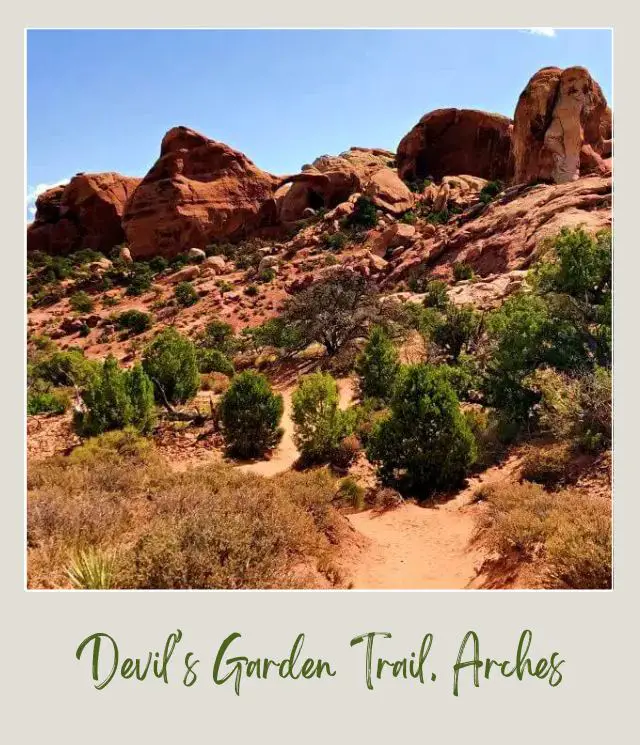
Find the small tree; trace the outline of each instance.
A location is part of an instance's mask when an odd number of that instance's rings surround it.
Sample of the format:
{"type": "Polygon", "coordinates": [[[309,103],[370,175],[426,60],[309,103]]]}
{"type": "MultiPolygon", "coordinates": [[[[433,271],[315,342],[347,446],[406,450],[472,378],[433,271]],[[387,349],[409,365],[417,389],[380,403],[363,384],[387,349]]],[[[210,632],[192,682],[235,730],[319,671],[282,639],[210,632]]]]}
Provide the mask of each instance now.
{"type": "Polygon", "coordinates": [[[371,322],[381,317],[377,293],[371,284],[362,276],[349,271],[341,271],[320,280],[293,297],[286,306],[284,317],[285,324],[290,325],[304,343],[317,342],[324,345],[329,355],[333,356],[348,342],[360,336],[364,336],[371,322]]]}
{"type": "Polygon", "coordinates": [[[220,420],[225,441],[229,452],[237,457],[255,457],[263,455],[266,451],[275,447],[281,440],[283,432],[279,425],[284,409],[282,396],[274,394],[266,378],[262,375],[253,371],[245,371],[234,378],[230,386],[221,399],[219,408],[220,420]]]}
{"type": "Polygon", "coordinates": [[[471,305],[456,305],[452,303],[446,306],[442,322],[435,326],[432,336],[433,341],[444,350],[453,360],[457,360],[461,352],[466,349],[478,335],[480,330],[480,316],[471,305]]]}
{"type": "Polygon", "coordinates": [[[151,343],[145,350],[143,356],[143,368],[153,383],[156,400],[162,403],[183,403],[190,399],[196,394],[199,387],[199,377],[195,346],[190,340],[172,328],[167,328],[157,335],[151,343]]]}
{"type": "Polygon", "coordinates": [[[178,284],[175,289],[175,298],[178,304],[184,307],[189,307],[197,303],[199,298],[197,292],[192,284],[192,283],[185,281],[178,284]]]}
{"type": "Polygon", "coordinates": [[[69,300],[69,304],[72,309],[78,313],[88,313],[92,311],[94,306],[92,298],[84,291],[79,291],[72,295],[69,300]]]}
{"type": "Polygon", "coordinates": [[[205,373],[219,372],[230,377],[234,375],[235,371],[234,367],[230,360],[220,351],[216,349],[198,348],[197,353],[199,373],[205,373]]]}
{"type": "Polygon", "coordinates": [[[439,310],[443,310],[449,305],[448,290],[447,284],[441,280],[432,280],[428,282],[426,289],[426,295],[424,299],[424,306],[428,308],[434,308],[439,310]]]}
{"type": "Polygon", "coordinates": [[[351,433],[353,426],[352,417],[339,409],[339,396],[337,384],[330,374],[316,373],[304,378],[292,397],[292,419],[295,425],[294,442],[304,458],[310,461],[320,462],[330,460],[343,438],[351,433]]]}
{"type": "Polygon", "coordinates": [[[353,212],[348,217],[346,221],[348,226],[357,229],[369,229],[375,227],[378,219],[375,205],[369,196],[360,196],[355,203],[353,212]]]}
{"type": "Polygon", "coordinates": [[[109,430],[123,428],[132,422],[134,415],[134,409],[130,398],[126,372],[120,369],[115,358],[111,355],[105,359],[98,373],[90,379],[88,385],[81,395],[86,409],[76,415],[75,424],[79,433],[84,436],[94,436],[109,430]]]}
{"type": "Polygon", "coordinates": [[[130,309],[121,313],[115,318],[115,322],[118,329],[123,330],[127,330],[134,334],[138,334],[142,333],[150,328],[152,324],[152,318],[150,314],[136,309],[130,309]]]}
{"type": "Polygon", "coordinates": [[[387,484],[398,483],[411,490],[424,489],[430,492],[455,486],[461,481],[476,457],[476,445],[469,426],[460,409],[458,400],[452,387],[436,368],[424,365],[406,367],[401,371],[391,403],[391,414],[377,424],[368,441],[367,454],[370,460],[378,465],[381,478],[387,484]]]}
{"type": "Polygon", "coordinates": [[[155,420],[155,405],[153,384],[142,368],[140,364],[136,364],[127,374],[127,388],[133,411],[131,419],[131,424],[141,432],[146,433],[152,430],[155,420]]]}
{"type": "Polygon", "coordinates": [[[199,338],[198,342],[200,346],[212,349],[217,349],[226,354],[232,351],[235,345],[235,341],[233,327],[229,324],[218,319],[214,319],[208,323],[199,338]]]}
{"type": "Polygon", "coordinates": [[[362,397],[378,399],[382,401],[388,401],[391,396],[394,384],[399,368],[398,355],[393,344],[383,328],[379,326],[374,326],[371,331],[366,345],[356,365],[356,371],[360,378],[360,388],[362,397]]]}

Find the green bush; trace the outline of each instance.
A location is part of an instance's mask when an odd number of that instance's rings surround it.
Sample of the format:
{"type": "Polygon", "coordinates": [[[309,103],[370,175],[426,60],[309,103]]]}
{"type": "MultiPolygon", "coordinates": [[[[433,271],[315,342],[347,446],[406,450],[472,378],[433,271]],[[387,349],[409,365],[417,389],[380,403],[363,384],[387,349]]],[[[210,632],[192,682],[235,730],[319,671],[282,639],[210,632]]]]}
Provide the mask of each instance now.
{"type": "Polygon", "coordinates": [[[467,350],[480,333],[480,314],[470,305],[457,305],[452,303],[446,306],[441,322],[437,323],[432,333],[432,340],[446,352],[453,360],[457,360],[463,350],[467,350]]]}
{"type": "Polygon", "coordinates": [[[259,282],[264,284],[272,282],[276,276],[276,271],[273,267],[269,267],[264,269],[259,273],[257,278],[259,282]]]}
{"type": "Polygon", "coordinates": [[[358,510],[362,510],[365,505],[365,489],[351,476],[345,478],[340,482],[338,490],[338,498],[348,503],[351,508],[358,510]]]}
{"type": "Polygon", "coordinates": [[[150,270],[155,274],[160,273],[167,269],[169,265],[168,261],[162,256],[155,256],[150,260],[149,265],[150,270]]]}
{"type": "Polygon", "coordinates": [[[178,304],[183,307],[189,307],[198,302],[199,296],[192,283],[186,281],[184,282],[180,282],[176,287],[174,293],[175,298],[178,304]]]}
{"type": "Polygon", "coordinates": [[[487,204],[490,202],[502,191],[503,187],[502,183],[499,181],[489,181],[481,190],[479,194],[479,198],[480,202],[487,204]]]}
{"type": "Polygon", "coordinates": [[[443,310],[449,305],[448,288],[446,282],[439,280],[432,280],[427,283],[426,290],[426,296],[423,302],[425,307],[443,310]]]}
{"type": "Polygon", "coordinates": [[[360,379],[360,389],[362,398],[374,398],[385,402],[390,399],[395,381],[399,368],[399,362],[398,355],[392,342],[381,326],[373,326],[364,349],[357,362],[356,371],[360,379]]]}
{"type": "Polygon", "coordinates": [[[378,219],[375,205],[369,197],[364,196],[360,196],[355,203],[353,212],[346,218],[346,223],[349,227],[357,229],[369,229],[376,226],[378,219]]]}
{"type": "Polygon", "coordinates": [[[211,349],[217,349],[226,354],[232,352],[235,346],[235,341],[233,327],[226,322],[215,319],[208,323],[198,340],[199,345],[211,349]]]}
{"type": "Polygon", "coordinates": [[[245,288],[244,292],[247,296],[251,297],[255,297],[260,294],[258,293],[260,292],[258,287],[254,284],[250,284],[245,288]]]}
{"type": "Polygon", "coordinates": [[[473,278],[474,274],[473,268],[469,264],[465,262],[457,262],[453,264],[453,273],[455,281],[469,280],[473,278]]]}
{"type": "Polygon", "coordinates": [[[130,296],[140,296],[150,289],[152,282],[152,273],[148,264],[144,262],[139,262],[132,265],[127,279],[128,285],[126,294],[130,296]]]}
{"type": "Polygon", "coordinates": [[[476,458],[476,445],[471,431],[461,411],[457,397],[449,382],[435,368],[424,365],[414,365],[401,369],[390,406],[390,415],[377,424],[368,441],[367,454],[370,460],[377,465],[383,482],[389,484],[397,483],[407,490],[425,490],[429,493],[458,485],[476,458]]]}
{"type": "Polygon", "coordinates": [[[142,333],[150,328],[152,324],[152,319],[151,315],[145,312],[134,309],[130,309],[119,314],[115,320],[115,324],[118,329],[130,331],[133,335],[142,333]]]}
{"type": "Polygon", "coordinates": [[[151,343],[145,350],[143,356],[143,368],[154,384],[155,397],[157,401],[164,403],[165,399],[171,403],[183,403],[195,396],[199,387],[199,374],[195,347],[191,341],[172,328],[167,328],[157,335],[151,343]]]}
{"type": "Polygon", "coordinates": [[[337,232],[332,234],[323,234],[322,239],[323,245],[328,249],[334,251],[340,251],[348,244],[348,236],[341,232],[337,232]]]}
{"type": "Polygon", "coordinates": [[[414,211],[408,210],[400,216],[399,222],[412,225],[417,222],[417,216],[414,211]]]}
{"type": "Polygon", "coordinates": [[[113,356],[108,356],[98,373],[92,377],[87,387],[82,393],[82,398],[86,408],[84,412],[75,416],[75,423],[80,435],[91,437],[110,430],[132,427],[139,432],[147,433],[151,430],[155,421],[155,408],[152,383],[138,364],[128,371],[121,369],[113,356]]]}
{"type": "Polygon", "coordinates": [[[288,351],[292,351],[305,347],[305,342],[299,330],[291,324],[283,317],[278,317],[269,319],[259,326],[243,330],[243,335],[252,341],[256,348],[272,347],[288,351]]]}
{"type": "Polygon", "coordinates": [[[277,445],[283,436],[283,431],[279,426],[284,409],[282,397],[274,393],[265,377],[253,371],[245,371],[234,378],[230,386],[221,399],[219,407],[220,420],[226,445],[230,454],[243,458],[260,456],[277,445]]]}
{"type": "Polygon", "coordinates": [[[309,462],[325,462],[331,460],[332,455],[346,436],[350,434],[353,428],[353,414],[339,409],[339,391],[336,383],[330,374],[317,373],[304,377],[292,397],[292,419],[294,423],[294,441],[303,458],[309,462]]]}
{"type": "Polygon", "coordinates": [[[84,386],[95,371],[97,367],[96,363],[86,358],[81,350],[74,349],[65,351],[56,351],[39,360],[33,365],[32,374],[33,378],[39,378],[57,386],[84,386]]]}
{"type": "Polygon", "coordinates": [[[68,395],[62,391],[29,391],[27,398],[27,414],[32,415],[44,413],[60,414],[67,410],[70,404],[68,395]]]}
{"type": "Polygon", "coordinates": [[[69,302],[70,307],[76,312],[81,313],[88,313],[92,311],[94,306],[93,299],[85,292],[82,291],[75,293],[70,297],[69,302]]]}
{"type": "Polygon", "coordinates": [[[229,359],[219,350],[215,349],[201,348],[197,349],[198,366],[199,372],[207,374],[214,372],[219,372],[231,377],[236,373],[233,365],[229,359]]]}

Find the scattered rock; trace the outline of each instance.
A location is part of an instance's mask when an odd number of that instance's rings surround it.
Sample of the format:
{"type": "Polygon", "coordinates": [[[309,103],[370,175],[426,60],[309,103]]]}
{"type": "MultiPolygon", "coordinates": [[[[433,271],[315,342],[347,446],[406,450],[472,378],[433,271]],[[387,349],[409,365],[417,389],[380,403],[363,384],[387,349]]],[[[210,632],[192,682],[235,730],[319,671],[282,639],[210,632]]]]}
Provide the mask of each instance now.
{"type": "Polygon", "coordinates": [[[195,247],[191,247],[187,253],[187,257],[191,260],[202,262],[207,258],[205,251],[195,247]]]}
{"type": "Polygon", "coordinates": [[[191,266],[187,266],[180,270],[170,277],[169,281],[173,284],[185,281],[190,281],[196,278],[200,275],[200,267],[196,265],[191,266]]]}

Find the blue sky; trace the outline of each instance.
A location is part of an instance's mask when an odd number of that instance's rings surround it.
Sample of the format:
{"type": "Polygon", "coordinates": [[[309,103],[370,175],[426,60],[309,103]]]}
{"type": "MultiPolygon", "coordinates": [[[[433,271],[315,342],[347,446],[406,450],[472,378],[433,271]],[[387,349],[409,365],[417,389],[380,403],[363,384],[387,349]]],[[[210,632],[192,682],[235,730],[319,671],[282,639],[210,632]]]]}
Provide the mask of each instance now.
{"type": "Polygon", "coordinates": [[[143,176],[158,156],[161,138],[172,126],[185,125],[243,151],[260,167],[277,174],[295,172],[321,154],[336,154],[354,145],[395,149],[400,139],[426,112],[441,107],[478,108],[512,116],[519,93],[533,73],[543,66],[587,66],[611,103],[611,33],[605,30],[532,29],[529,33],[517,30],[269,31],[29,31],[27,38],[27,203],[32,206],[34,194],[81,171],[118,171],[127,175],[143,176]]]}

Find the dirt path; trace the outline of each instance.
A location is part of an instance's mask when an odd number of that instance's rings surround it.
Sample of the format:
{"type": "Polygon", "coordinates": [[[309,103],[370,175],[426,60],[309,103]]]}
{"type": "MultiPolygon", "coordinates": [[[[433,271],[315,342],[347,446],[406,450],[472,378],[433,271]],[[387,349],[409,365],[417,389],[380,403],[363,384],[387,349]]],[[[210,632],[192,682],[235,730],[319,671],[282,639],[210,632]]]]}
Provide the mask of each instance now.
{"type": "Polygon", "coordinates": [[[487,470],[481,477],[470,479],[466,488],[447,503],[430,507],[422,507],[412,503],[408,503],[396,509],[381,513],[370,510],[350,515],[349,520],[357,532],[365,537],[364,546],[352,559],[350,578],[354,589],[462,589],[470,587],[477,576],[485,556],[483,550],[472,542],[475,526],[475,514],[481,507],[470,502],[478,485],[500,481],[512,474],[517,462],[513,457],[500,466],[487,470]]]}
{"type": "MultiPolygon", "coordinates": [[[[290,469],[298,458],[299,454],[293,440],[293,423],[291,418],[292,410],[291,396],[297,386],[292,386],[281,391],[284,403],[284,410],[281,425],[284,430],[284,434],[281,443],[269,459],[241,465],[237,469],[247,472],[269,477],[290,469]]],[[[348,378],[337,380],[340,399],[340,408],[346,409],[354,397],[354,381],[348,378]]]]}

